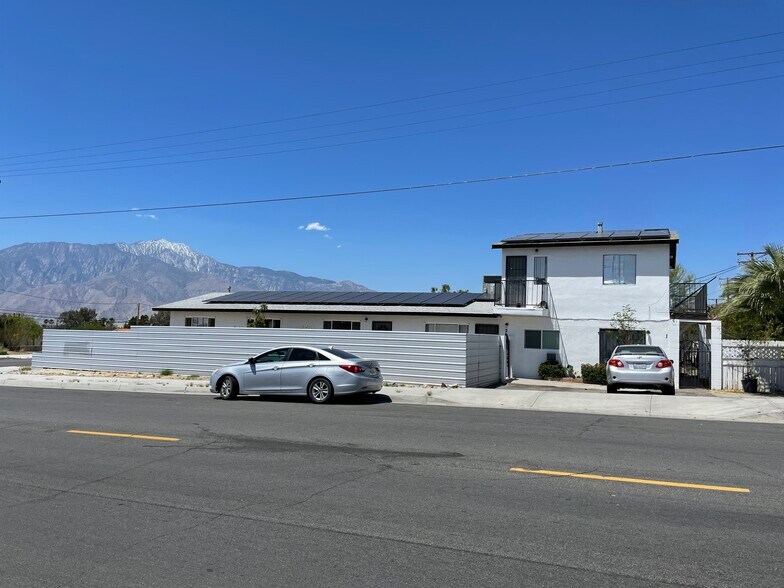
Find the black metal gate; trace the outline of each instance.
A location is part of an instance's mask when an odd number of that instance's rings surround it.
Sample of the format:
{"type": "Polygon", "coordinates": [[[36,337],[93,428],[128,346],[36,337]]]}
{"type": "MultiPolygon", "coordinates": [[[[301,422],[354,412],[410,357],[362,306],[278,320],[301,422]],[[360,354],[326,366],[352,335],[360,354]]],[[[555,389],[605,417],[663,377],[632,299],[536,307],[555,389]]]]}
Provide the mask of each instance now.
{"type": "Polygon", "coordinates": [[[711,370],[711,349],[707,343],[699,340],[681,340],[679,359],[679,364],[680,388],[700,388],[711,389],[711,384],[710,372],[711,370]]]}

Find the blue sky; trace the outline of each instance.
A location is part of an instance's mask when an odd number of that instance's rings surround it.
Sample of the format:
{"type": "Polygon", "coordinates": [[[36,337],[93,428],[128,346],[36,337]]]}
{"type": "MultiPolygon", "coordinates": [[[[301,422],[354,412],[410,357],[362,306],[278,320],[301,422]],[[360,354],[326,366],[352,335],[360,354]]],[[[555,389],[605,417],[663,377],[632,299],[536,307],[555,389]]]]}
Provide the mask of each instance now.
{"type": "MultiPolygon", "coordinates": [[[[0,28],[0,157],[154,137],[290,117],[499,82],[637,56],[784,30],[784,4],[774,1],[547,2],[329,2],[26,2],[7,1],[0,28]]],[[[127,165],[316,146],[523,117],[682,90],[784,74],[784,62],[583,97],[570,96],[670,78],[784,59],[784,52],[739,57],[784,48],[781,35],[382,107],[172,139],[0,161],[2,215],[192,203],[325,193],[511,174],[784,142],[783,78],[411,137],[237,159],[81,173],[13,177],[12,170],[206,150],[305,139],[311,140],[193,156],[140,160],[127,165]],[[253,135],[272,135],[96,157],[37,163],[27,162],[253,135]],[[605,78],[734,57],[738,59],[603,82],[605,78]],[[414,122],[410,127],[317,139],[312,137],[414,122]],[[435,122],[431,120],[507,106],[509,110],[435,122]],[[524,93],[532,94],[467,105],[461,103],[524,93]],[[449,106],[440,110],[403,116],[402,112],[449,106]],[[551,88],[585,82],[582,86],[556,91],[551,88]],[[335,123],[322,129],[292,130],[335,123]]],[[[129,214],[103,217],[0,221],[0,247],[31,241],[107,242],[167,238],[232,264],[264,266],[334,279],[349,279],[379,290],[419,290],[447,282],[456,288],[480,289],[482,274],[500,272],[500,256],[490,243],[521,232],[591,230],[600,219],[609,228],[672,227],[681,233],[680,261],[699,275],[735,264],[737,251],[758,250],[764,242],[783,242],[784,152],[771,152],[633,168],[546,177],[418,192],[217,209],[157,213],[154,218],[129,214]],[[304,230],[312,222],[330,230],[304,230]]],[[[94,169],[100,165],[48,170],[94,169]]]]}

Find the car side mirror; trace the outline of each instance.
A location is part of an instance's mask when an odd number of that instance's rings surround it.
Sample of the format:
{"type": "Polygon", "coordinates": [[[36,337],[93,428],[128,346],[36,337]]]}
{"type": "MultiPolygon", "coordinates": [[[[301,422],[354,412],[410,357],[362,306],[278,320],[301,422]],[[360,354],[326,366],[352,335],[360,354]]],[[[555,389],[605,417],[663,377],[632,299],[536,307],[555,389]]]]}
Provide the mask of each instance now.
{"type": "Polygon", "coordinates": [[[254,357],[252,357],[248,359],[248,364],[253,365],[255,365],[256,361],[256,358],[254,357]]]}

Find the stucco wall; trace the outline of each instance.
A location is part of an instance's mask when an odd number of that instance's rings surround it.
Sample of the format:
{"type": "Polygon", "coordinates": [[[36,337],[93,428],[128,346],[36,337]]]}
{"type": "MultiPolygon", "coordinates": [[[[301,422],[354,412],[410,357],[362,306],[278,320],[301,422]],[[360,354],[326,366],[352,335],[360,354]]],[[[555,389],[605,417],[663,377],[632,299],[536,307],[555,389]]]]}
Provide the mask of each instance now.
{"type": "Polygon", "coordinates": [[[533,277],[533,257],[546,256],[550,299],[550,315],[566,319],[601,319],[608,318],[626,304],[632,306],[639,320],[660,320],[669,319],[669,244],[653,244],[649,245],[630,245],[563,247],[523,248],[503,249],[502,270],[505,274],[506,257],[510,255],[528,255],[528,276],[533,277]],[[637,275],[636,284],[603,284],[603,258],[604,254],[636,254],[637,275]]]}

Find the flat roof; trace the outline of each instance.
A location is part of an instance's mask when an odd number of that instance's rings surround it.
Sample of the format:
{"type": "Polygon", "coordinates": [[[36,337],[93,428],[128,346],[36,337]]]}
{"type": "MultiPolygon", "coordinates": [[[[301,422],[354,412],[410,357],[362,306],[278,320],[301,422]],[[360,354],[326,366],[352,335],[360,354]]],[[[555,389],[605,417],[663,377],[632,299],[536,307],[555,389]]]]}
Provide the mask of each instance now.
{"type": "Polygon", "coordinates": [[[680,240],[677,232],[664,228],[657,228],[653,229],[605,230],[601,232],[593,231],[538,233],[526,233],[503,239],[497,243],[493,244],[493,248],[578,245],[634,243],[676,243],[680,240]]]}
{"type": "Polygon", "coordinates": [[[463,293],[379,292],[292,291],[240,291],[203,300],[207,304],[275,304],[316,306],[327,305],[375,306],[395,306],[464,307],[478,300],[487,298],[486,293],[463,293]]]}

